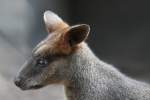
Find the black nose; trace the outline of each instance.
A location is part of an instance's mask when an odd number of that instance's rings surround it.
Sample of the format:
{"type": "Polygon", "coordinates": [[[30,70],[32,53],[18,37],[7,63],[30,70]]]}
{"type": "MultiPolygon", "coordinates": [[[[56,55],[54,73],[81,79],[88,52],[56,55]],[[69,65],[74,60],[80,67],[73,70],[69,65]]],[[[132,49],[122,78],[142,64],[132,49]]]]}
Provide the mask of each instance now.
{"type": "Polygon", "coordinates": [[[15,78],[14,82],[16,86],[21,87],[22,83],[20,78],[15,78]]]}

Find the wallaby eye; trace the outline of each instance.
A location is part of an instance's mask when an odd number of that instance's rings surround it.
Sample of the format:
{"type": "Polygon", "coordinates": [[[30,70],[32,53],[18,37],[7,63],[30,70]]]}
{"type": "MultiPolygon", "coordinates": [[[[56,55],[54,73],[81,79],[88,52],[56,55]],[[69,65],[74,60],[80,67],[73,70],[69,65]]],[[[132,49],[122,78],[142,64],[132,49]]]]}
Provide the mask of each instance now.
{"type": "Polygon", "coordinates": [[[38,60],[37,58],[37,63],[36,61],[37,65],[41,66],[45,66],[48,65],[48,60],[43,58],[39,58],[38,60]]]}

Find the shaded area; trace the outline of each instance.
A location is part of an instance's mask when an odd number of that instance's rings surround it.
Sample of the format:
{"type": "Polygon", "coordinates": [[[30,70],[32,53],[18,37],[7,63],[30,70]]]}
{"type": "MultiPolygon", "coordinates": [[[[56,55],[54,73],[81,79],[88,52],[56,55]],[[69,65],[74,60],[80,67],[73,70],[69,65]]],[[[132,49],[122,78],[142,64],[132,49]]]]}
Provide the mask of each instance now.
{"type": "Polygon", "coordinates": [[[150,8],[149,4],[150,2],[149,0],[145,0],[141,1],[137,0],[96,0],[89,1],[83,0],[77,0],[73,2],[71,2],[70,10],[71,9],[70,15],[73,20],[72,23],[81,22],[88,23],[92,26],[92,31],[90,37],[88,41],[91,47],[101,59],[112,64],[116,66],[123,72],[133,77],[147,79],[148,82],[149,78],[150,74],[149,75],[150,66],[149,68],[150,62],[150,52],[149,54],[150,46],[149,44],[150,40],[150,33],[149,35],[150,29],[150,14],[148,13],[150,8]]]}

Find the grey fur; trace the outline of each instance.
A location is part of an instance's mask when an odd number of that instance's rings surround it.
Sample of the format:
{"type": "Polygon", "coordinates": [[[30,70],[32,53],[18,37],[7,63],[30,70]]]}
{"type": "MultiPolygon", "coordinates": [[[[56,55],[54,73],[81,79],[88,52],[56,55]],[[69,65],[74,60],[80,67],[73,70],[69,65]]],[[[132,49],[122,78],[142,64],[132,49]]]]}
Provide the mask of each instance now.
{"type": "Polygon", "coordinates": [[[111,65],[108,64],[98,59],[91,51],[88,47],[85,43],[79,51],[69,57],[70,61],[69,70],[68,78],[71,83],[70,82],[69,86],[66,86],[66,92],[68,95],[69,100],[150,100],[150,86],[147,84],[129,78],[121,73],[111,65]]]}

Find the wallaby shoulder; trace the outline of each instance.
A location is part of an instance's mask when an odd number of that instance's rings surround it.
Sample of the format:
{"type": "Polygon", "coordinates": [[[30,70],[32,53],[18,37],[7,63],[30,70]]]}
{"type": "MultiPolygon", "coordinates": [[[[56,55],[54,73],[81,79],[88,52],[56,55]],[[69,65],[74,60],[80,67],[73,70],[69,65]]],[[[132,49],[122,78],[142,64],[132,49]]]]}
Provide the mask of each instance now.
{"type": "Polygon", "coordinates": [[[73,55],[72,56],[70,60],[72,61],[71,64],[70,68],[71,68],[71,75],[72,84],[71,82],[72,85],[67,87],[68,90],[72,92],[75,97],[78,96],[79,99],[76,100],[149,100],[150,98],[150,86],[147,84],[129,78],[123,74],[113,66],[104,62],[98,58],[94,55],[86,44],[84,44],[82,48],[73,55]]]}

